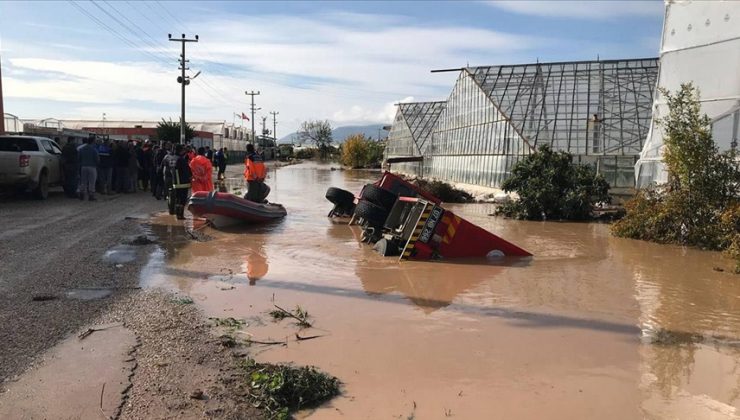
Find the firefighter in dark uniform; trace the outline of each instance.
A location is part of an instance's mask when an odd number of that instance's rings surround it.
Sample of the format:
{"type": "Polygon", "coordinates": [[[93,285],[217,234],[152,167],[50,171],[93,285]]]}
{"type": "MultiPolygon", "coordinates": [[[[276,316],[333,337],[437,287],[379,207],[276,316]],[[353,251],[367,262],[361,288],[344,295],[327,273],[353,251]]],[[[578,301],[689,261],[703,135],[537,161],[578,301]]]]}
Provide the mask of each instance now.
{"type": "Polygon", "coordinates": [[[184,219],[184,211],[188,198],[191,180],[191,172],[189,167],[185,148],[180,144],[176,144],[174,154],[169,155],[164,159],[163,164],[167,167],[165,178],[168,183],[170,193],[168,195],[168,205],[171,214],[175,213],[179,220],[184,219]]]}
{"type": "Polygon", "coordinates": [[[62,164],[64,180],[63,189],[65,193],[68,197],[75,198],[77,197],[78,178],[79,174],[77,145],[74,143],[74,138],[69,137],[66,144],[62,149],[62,164]]]}

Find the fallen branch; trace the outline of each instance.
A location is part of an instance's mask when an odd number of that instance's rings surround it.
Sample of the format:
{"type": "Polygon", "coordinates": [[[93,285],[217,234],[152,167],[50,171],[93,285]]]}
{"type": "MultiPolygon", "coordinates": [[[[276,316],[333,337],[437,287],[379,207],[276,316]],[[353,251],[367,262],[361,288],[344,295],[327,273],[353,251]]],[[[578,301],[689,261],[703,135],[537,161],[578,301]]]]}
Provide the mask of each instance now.
{"type": "Polygon", "coordinates": [[[295,335],[297,340],[300,341],[310,340],[313,339],[322,337],[325,335],[318,335],[302,337],[297,333],[295,335]]]}
{"type": "Polygon", "coordinates": [[[94,332],[99,331],[101,331],[120,326],[123,324],[114,324],[116,325],[105,326],[107,327],[96,328],[92,328],[94,327],[89,328],[78,335],[79,340],[82,340],[86,338],[94,332]]]}
{"type": "Polygon", "coordinates": [[[103,407],[103,399],[105,387],[106,383],[104,382],[101,389],[100,398],[100,403],[99,407],[102,414],[103,414],[104,418],[108,419],[109,418],[105,413],[103,407]]]}
{"type": "MultiPolygon", "coordinates": [[[[273,306],[278,309],[283,316],[283,318],[288,317],[292,318],[298,321],[298,324],[303,327],[311,327],[311,323],[308,320],[308,314],[304,312],[300,313],[304,315],[302,317],[297,315],[292,312],[285,309],[273,303],[273,306]]],[[[274,313],[272,317],[275,317],[274,313]]],[[[300,308],[297,309],[300,311],[300,308]]]]}
{"type": "Polygon", "coordinates": [[[250,339],[247,340],[248,343],[262,344],[265,345],[280,345],[287,346],[287,341],[283,342],[284,341],[261,341],[250,339]]]}

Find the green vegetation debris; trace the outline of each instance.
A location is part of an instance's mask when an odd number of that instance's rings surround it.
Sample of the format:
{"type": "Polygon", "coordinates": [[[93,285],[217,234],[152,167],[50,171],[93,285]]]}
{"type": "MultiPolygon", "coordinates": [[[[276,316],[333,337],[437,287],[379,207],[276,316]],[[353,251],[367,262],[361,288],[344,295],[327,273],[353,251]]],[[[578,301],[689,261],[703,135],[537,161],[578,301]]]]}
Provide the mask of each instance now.
{"type": "Polygon", "coordinates": [[[340,394],[340,382],[337,378],[320,371],[311,366],[298,367],[282,364],[260,364],[251,359],[246,359],[242,364],[249,386],[249,400],[255,407],[264,409],[270,418],[282,420],[291,418],[292,413],[300,409],[316,407],[340,394]]]}
{"type": "Polygon", "coordinates": [[[192,298],[188,297],[176,297],[178,298],[173,298],[172,301],[177,304],[185,305],[188,304],[193,304],[194,302],[192,298]]]}
{"type": "Polygon", "coordinates": [[[224,334],[219,337],[219,344],[227,348],[232,348],[236,347],[239,343],[238,342],[232,335],[228,334],[224,334]]]}
{"type": "Polygon", "coordinates": [[[459,189],[450,184],[437,180],[428,180],[421,178],[411,178],[406,180],[427,192],[435,196],[445,203],[466,203],[471,202],[474,200],[473,196],[465,191],[459,189]]]}
{"type": "Polygon", "coordinates": [[[665,345],[674,345],[683,344],[700,343],[705,341],[705,337],[700,334],[687,332],[673,331],[661,328],[654,333],[650,338],[650,342],[654,344],[665,345]]]}
{"type": "Polygon", "coordinates": [[[219,326],[234,329],[241,329],[245,324],[246,326],[246,321],[239,319],[231,318],[233,317],[223,318],[212,317],[208,318],[213,322],[215,326],[219,326]]]}
{"type": "Polygon", "coordinates": [[[293,311],[289,311],[276,305],[274,309],[268,313],[274,320],[278,321],[282,320],[286,318],[292,318],[296,320],[298,325],[303,328],[308,328],[312,326],[311,322],[309,320],[310,317],[307,311],[306,311],[297,305],[293,311]]]}

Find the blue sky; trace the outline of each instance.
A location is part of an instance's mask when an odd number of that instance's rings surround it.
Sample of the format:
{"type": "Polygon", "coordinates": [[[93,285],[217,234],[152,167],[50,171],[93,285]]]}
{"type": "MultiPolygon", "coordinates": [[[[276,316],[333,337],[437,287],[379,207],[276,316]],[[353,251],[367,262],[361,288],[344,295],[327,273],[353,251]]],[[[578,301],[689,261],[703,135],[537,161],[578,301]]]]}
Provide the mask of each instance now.
{"type": "Polygon", "coordinates": [[[245,90],[260,90],[257,116],[278,110],[278,136],[289,133],[305,119],[329,119],[335,126],[391,122],[396,102],[446,99],[457,76],[453,73],[430,74],[431,69],[534,62],[658,56],[664,4],[660,0],[642,1],[366,2],[169,2],[114,1],[0,2],[0,38],[6,111],[24,118],[99,118],[105,112],[108,119],[178,119],[180,97],[177,76],[178,44],[167,42],[167,33],[199,35],[200,43],[187,45],[191,70],[203,72],[188,88],[188,119],[232,120],[233,112],[249,112],[245,90]]]}

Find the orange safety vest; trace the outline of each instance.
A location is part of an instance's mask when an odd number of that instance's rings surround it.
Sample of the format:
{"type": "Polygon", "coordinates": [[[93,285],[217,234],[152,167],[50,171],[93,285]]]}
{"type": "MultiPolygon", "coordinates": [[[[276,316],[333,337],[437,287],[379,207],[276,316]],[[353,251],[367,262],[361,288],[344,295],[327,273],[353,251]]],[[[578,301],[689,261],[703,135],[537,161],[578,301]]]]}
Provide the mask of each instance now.
{"type": "Polygon", "coordinates": [[[204,156],[198,155],[190,161],[189,165],[192,174],[191,185],[192,192],[203,191],[211,192],[214,189],[212,177],[213,168],[211,162],[204,156]]]}
{"type": "Polygon", "coordinates": [[[266,177],[266,168],[264,164],[262,156],[256,153],[254,153],[245,157],[245,167],[244,176],[247,181],[263,181],[266,177]]]}

